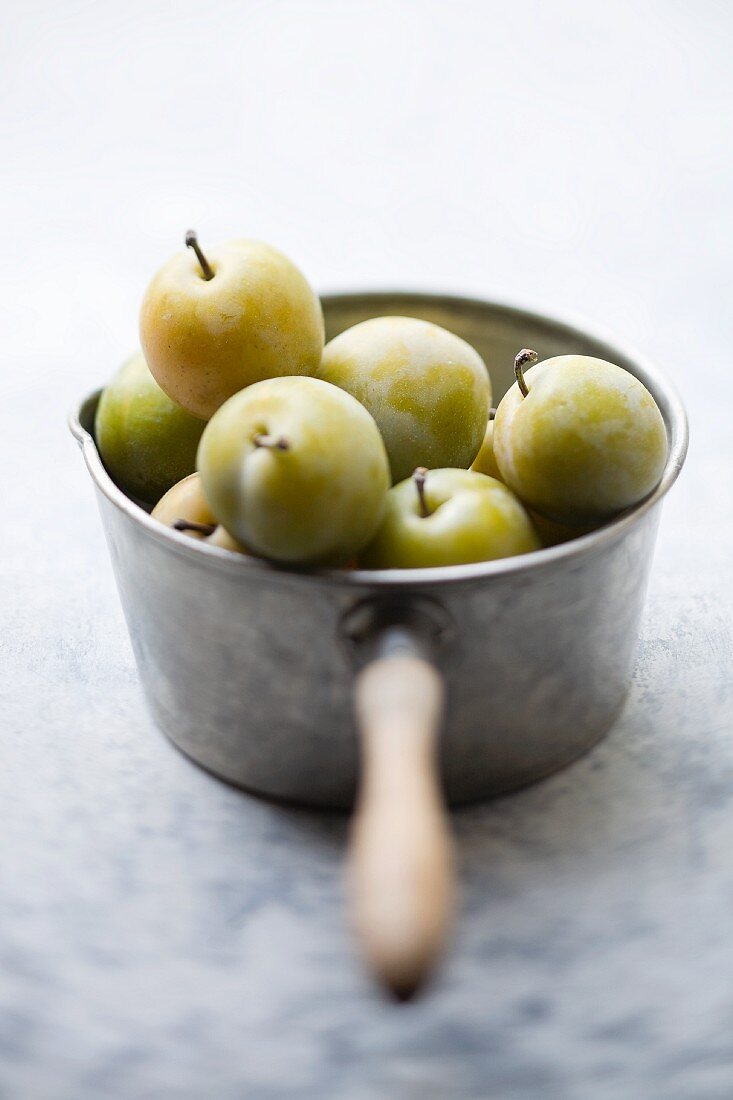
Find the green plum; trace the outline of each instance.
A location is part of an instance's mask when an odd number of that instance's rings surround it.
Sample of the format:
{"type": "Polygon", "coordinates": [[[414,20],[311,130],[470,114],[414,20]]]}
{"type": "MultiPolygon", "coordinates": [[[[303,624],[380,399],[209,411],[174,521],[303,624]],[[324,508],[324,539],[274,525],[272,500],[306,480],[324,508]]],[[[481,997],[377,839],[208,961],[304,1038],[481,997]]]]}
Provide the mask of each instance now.
{"type": "Polygon", "coordinates": [[[262,380],[233,396],[216,412],[203,433],[197,459],[205,496],[214,514],[236,539],[267,559],[298,564],[343,564],[358,553],[375,532],[383,513],[389,481],[389,468],[385,448],[377,427],[369,412],[351,395],[324,381],[305,377],[262,380]]]}
{"type": "Polygon", "coordinates": [[[203,421],[177,406],[161,389],[152,376],[141,353],[137,353],[122,366],[103,391],[97,409],[95,421],[96,442],[103,461],[112,478],[127,494],[148,505],[155,503],[171,486],[194,470],[197,447],[205,425],[203,421]]]}
{"type": "Polygon", "coordinates": [[[473,471],[493,477],[498,480],[503,480],[497,464],[493,446],[494,418],[496,410],[492,408],[489,413],[489,417],[481,447],[470,468],[473,471]]]}
{"type": "MultiPolygon", "coordinates": [[[[598,524],[566,525],[548,518],[528,508],[527,513],[543,547],[551,547],[571,540],[594,529],[598,524]]],[[[503,482],[496,460],[493,445],[493,436],[495,409],[491,409],[481,449],[470,467],[471,471],[486,475],[503,482]]]]}
{"type": "Polygon", "coordinates": [[[417,470],[412,476],[389,490],[384,518],[375,537],[360,557],[360,564],[367,568],[415,568],[461,564],[492,560],[526,553],[539,549],[541,544],[525,509],[511,491],[499,481],[480,473],[461,469],[417,470]]]}
{"type": "MultiPolygon", "coordinates": [[[[574,525],[563,524],[542,515],[528,507],[527,512],[544,548],[569,541],[598,527],[597,522],[574,525]]],[[[471,467],[472,471],[479,472],[503,481],[495,456],[493,440],[496,409],[491,409],[483,443],[479,452],[471,467]]]]}
{"type": "Polygon", "coordinates": [[[638,379],[624,369],[603,360],[581,355],[567,355],[551,358],[524,371],[525,364],[538,361],[536,354],[525,348],[514,361],[517,381],[500,402],[495,418],[493,444],[502,478],[527,506],[553,520],[572,525],[597,522],[640,501],[657,485],[664,468],[668,447],[664,420],[651,394],[638,379]]]}
{"type": "Polygon", "coordinates": [[[435,324],[409,317],[380,317],[362,322],[341,333],[326,345],[317,376],[349,392],[367,408],[376,421],[386,445],[393,482],[400,482],[418,466],[467,468],[478,453],[485,430],[491,395],[490,376],[480,355],[462,339],[435,324]]]}
{"type": "Polygon", "coordinates": [[[203,494],[200,475],[194,472],[176,484],[164,495],[151,512],[151,516],[166,526],[172,527],[196,539],[239,553],[247,553],[246,549],[231,536],[222,525],[218,524],[203,494]]]}
{"type": "MultiPolygon", "coordinates": [[[[574,525],[563,524],[541,515],[528,507],[527,512],[541,540],[543,546],[550,546],[570,540],[595,528],[597,523],[574,525]]],[[[498,480],[504,481],[495,457],[493,441],[495,409],[491,409],[483,443],[479,452],[471,467],[472,471],[485,474],[498,480]]]]}
{"type": "Polygon", "coordinates": [[[164,391],[183,408],[207,420],[226,399],[252,383],[274,376],[315,375],[323,350],[324,324],[320,302],[300,270],[283,254],[266,243],[240,239],[210,250],[204,255],[192,230],[188,232],[185,243],[193,250],[173,257],[156,275],[145,293],[140,316],[140,340],[152,373],[164,391]]]}

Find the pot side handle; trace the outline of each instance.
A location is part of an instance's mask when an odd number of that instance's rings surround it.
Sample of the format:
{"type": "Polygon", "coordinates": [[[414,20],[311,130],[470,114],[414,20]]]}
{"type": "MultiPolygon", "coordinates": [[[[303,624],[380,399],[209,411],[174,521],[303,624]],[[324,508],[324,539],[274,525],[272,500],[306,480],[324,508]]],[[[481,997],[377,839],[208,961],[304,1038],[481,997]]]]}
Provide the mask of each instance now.
{"type": "Polygon", "coordinates": [[[351,832],[349,858],[349,880],[352,921],[369,965],[382,984],[398,999],[407,1000],[420,988],[440,956],[451,921],[453,909],[452,850],[446,808],[437,771],[437,743],[444,707],[444,683],[436,667],[420,655],[401,650],[375,658],[357,674],[354,698],[362,761],[360,786],[351,832]]]}

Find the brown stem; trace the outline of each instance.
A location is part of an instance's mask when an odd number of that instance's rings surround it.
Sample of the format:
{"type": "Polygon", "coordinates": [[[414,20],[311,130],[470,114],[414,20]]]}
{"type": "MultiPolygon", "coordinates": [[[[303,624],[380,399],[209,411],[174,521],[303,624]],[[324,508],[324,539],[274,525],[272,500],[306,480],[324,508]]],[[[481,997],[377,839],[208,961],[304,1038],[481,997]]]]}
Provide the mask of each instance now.
{"type": "Polygon", "coordinates": [[[423,518],[427,518],[430,514],[425,495],[425,486],[429,470],[424,467],[417,467],[413,474],[413,479],[417,490],[419,501],[421,514],[423,518]]]}
{"type": "Polygon", "coordinates": [[[528,396],[529,392],[524,375],[523,367],[537,363],[539,357],[535,350],[524,348],[516,356],[514,362],[514,371],[518,386],[524,398],[528,396]]]}
{"type": "Polygon", "coordinates": [[[207,259],[203,253],[198,243],[196,231],[192,230],[187,230],[185,237],[185,243],[187,247],[192,248],[197,257],[206,281],[210,280],[214,277],[214,273],[207,259]]]}
{"type": "Polygon", "coordinates": [[[495,418],[497,410],[496,408],[492,407],[489,411],[489,421],[493,421],[495,418]]]}
{"type": "Polygon", "coordinates": [[[213,534],[216,529],[216,524],[205,524],[190,520],[182,519],[178,519],[172,525],[174,529],[181,532],[194,531],[205,536],[213,534]]]}
{"type": "Polygon", "coordinates": [[[290,443],[288,439],[282,436],[278,437],[273,436],[263,433],[256,433],[252,438],[252,442],[256,448],[267,448],[273,450],[286,451],[290,449],[290,443]]]}

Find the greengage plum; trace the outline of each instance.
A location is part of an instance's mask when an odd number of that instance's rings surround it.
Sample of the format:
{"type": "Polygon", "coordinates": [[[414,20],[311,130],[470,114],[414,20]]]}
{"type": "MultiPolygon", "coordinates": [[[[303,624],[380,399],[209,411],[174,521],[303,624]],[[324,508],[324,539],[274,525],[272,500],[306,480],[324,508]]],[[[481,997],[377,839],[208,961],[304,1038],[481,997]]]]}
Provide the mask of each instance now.
{"type": "Polygon", "coordinates": [[[470,468],[473,471],[502,480],[494,452],[493,442],[495,409],[492,408],[489,413],[489,417],[485,431],[484,438],[479,451],[470,468]]]}
{"type": "Polygon", "coordinates": [[[159,385],[176,402],[196,416],[208,419],[230,396],[257,381],[276,376],[316,374],[323,347],[324,325],[320,302],[301,272],[286,256],[268,244],[250,240],[236,240],[203,253],[192,230],[185,239],[192,251],[177,254],[155,275],[144,296],[140,317],[140,340],[150,368],[159,385]]]}
{"type": "Polygon", "coordinates": [[[640,501],[655,488],[663,471],[667,454],[667,437],[663,418],[651,394],[637,378],[620,367],[600,359],[581,355],[555,356],[524,371],[525,364],[537,361],[537,354],[526,349],[515,359],[516,382],[500,402],[495,418],[493,439],[494,451],[502,478],[527,506],[553,520],[569,525],[598,522],[640,501]]]}
{"type": "Polygon", "coordinates": [[[541,545],[533,526],[522,504],[506,486],[497,480],[473,471],[458,469],[418,470],[410,477],[389,490],[384,518],[375,537],[360,557],[360,564],[367,568],[415,568],[461,564],[504,558],[537,550],[541,545]]]}
{"type": "Polygon", "coordinates": [[[230,398],[213,416],[202,436],[197,459],[206,498],[214,513],[232,535],[256,553],[283,563],[340,565],[356,555],[373,535],[382,517],[389,480],[389,468],[385,448],[377,427],[369,412],[351,395],[322,380],[294,377],[261,381],[230,398]]]}
{"type": "Polygon", "coordinates": [[[194,470],[197,447],[204,428],[204,422],[177,406],[161,389],[152,376],[141,353],[137,353],[121,367],[104,390],[100,398],[95,419],[95,437],[102,460],[111,476],[125,493],[146,504],[153,504],[174,484],[194,470]]]}
{"type": "Polygon", "coordinates": [[[492,394],[489,376],[485,364],[474,348],[452,333],[430,322],[408,317],[381,317],[364,321],[341,333],[326,345],[317,376],[349,392],[369,410],[381,431],[389,458],[393,483],[403,481],[417,466],[468,468],[478,453],[484,433],[492,394]]]}
{"type": "Polygon", "coordinates": [[[151,513],[152,518],[156,519],[163,524],[183,532],[190,536],[238,553],[247,553],[246,549],[231,536],[222,525],[218,523],[204,496],[199,473],[194,473],[185,478],[169,490],[157,504],[151,513]]]}

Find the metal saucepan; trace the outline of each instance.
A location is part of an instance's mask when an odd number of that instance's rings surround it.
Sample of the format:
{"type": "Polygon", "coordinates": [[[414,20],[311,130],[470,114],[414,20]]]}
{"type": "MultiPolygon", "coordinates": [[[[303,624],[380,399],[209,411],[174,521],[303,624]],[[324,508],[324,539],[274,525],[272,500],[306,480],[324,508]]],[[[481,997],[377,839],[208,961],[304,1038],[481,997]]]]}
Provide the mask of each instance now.
{"type": "Polygon", "coordinates": [[[522,345],[535,348],[542,358],[573,351],[608,359],[635,374],[653,393],[666,423],[670,452],[661,482],[650,498],[603,528],[565,544],[517,558],[454,567],[404,571],[298,572],[201,544],[156,522],[117,488],[103,467],[92,434],[98,392],[84,401],[70,423],[94,482],[126,619],[147,700],[159,725],[184,752],[209,771],[254,793],[321,807],[356,807],[351,837],[350,890],[354,920],[366,957],[377,976],[398,996],[410,996],[430,971],[443,944],[452,908],[451,851],[445,806],[496,795],[542,778],[585,752],[610,728],[626,696],[662,500],[683,465],[688,438],[684,409],[670,385],[647,360],[586,330],[545,315],[492,302],[414,293],[362,293],[323,298],[328,338],[367,318],[389,314],[422,317],[448,328],[475,346],[490,368],[496,401],[511,384],[513,356],[522,345]]]}

